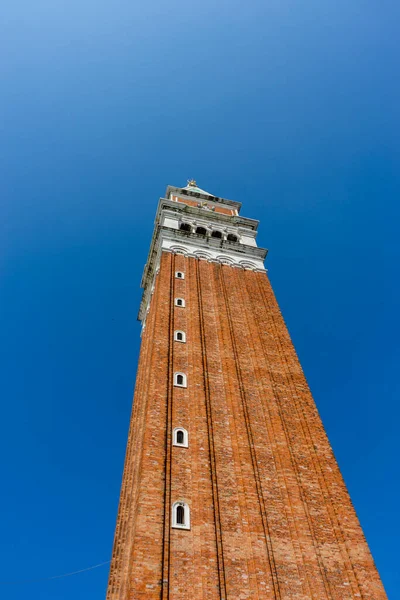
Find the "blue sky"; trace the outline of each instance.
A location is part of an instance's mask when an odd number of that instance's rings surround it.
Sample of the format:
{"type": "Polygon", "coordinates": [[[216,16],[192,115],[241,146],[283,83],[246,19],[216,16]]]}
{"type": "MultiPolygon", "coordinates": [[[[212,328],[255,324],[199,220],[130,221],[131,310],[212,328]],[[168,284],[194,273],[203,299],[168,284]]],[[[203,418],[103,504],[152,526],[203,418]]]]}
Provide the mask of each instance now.
{"type": "MultiPolygon", "coordinates": [[[[398,72],[400,7],[396,1],[335,0],[300,2],[285,0],[158,2],[86,0],[5,0],[0,9],[0,388],[1,394],[0,447],[2,483],[0,498],[0,581],[46,577],[84,568],[110,558],[140,338],[136,317],[141,294],[139,284],[150,241],[156,204],[168,184],[183,185],[193,176],[208,191],[243,202],[242,214],[260,219],[259,244],[269,248],[268,272],[390,599],[400,598],[398,493],[400,488],[398,440],[399,286],[399,81],[398,72]]],[[[7,600],[104,598],[109,569],[105,567],[69,579],[1,587],[7,600]]]]}

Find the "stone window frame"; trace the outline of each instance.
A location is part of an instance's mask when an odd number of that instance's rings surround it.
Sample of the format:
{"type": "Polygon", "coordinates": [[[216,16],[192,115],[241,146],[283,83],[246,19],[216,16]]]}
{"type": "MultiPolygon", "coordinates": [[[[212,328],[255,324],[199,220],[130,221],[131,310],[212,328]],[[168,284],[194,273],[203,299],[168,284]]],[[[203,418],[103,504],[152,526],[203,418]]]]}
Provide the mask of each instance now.
{"type": "Polygon", "coordinates": [[[188,432],[185,428],[181,427],[175,427],[173,431],[173,446],[187,448],[189,447],[188,438],[188,432]],[[183,432],[184,439],[183,443],[178,443],[177,438],[178,432],[183,432]]]}
{"type": "Polygon", "coordinates": [[[176,271],[175,274],[175,278],[177,279],[184,280],[185,278],[185,273],[181,271],[176,271]]]}
{"type": "Polygon", "coordinates": [[[175,306],[183,308],[187,307],[186,306],[185,300],[182,298],[175,298],[175,306]],[[179,303],[180,302],[182,303],[179,303]]]}
{"type": "Polygon", "coordinates": [[[184,331],[180,330],[176,330],[175,332],[174,330],[174,341],[176,341],[182,343],[186,343],[186,334],[184,331]],[[182,339],[179,339],[178,336],[180,333],[182,337],[182,339]]]}
{"type": "Polygon", "coordinates": [[[187,530],[190,530],[191,525],[190,524],[190,508],[187,502],[181,501],[175,501],[172,506],[172,528],[187,530]],[[178,523],[177,512],[178,507],[182,507],[184,510],[184,523],[178,523]]]}
{"type": "Polygon", "coordinates": [[[187,377],[185,373],[181,372],[175,372],[174,375],[173,379],[174,381],[174,387],[187,388],[187,377]],[[178,377],[179,377],[181,376],[183,377],[183,381],[182,383],[178,383],[178,377]]]}

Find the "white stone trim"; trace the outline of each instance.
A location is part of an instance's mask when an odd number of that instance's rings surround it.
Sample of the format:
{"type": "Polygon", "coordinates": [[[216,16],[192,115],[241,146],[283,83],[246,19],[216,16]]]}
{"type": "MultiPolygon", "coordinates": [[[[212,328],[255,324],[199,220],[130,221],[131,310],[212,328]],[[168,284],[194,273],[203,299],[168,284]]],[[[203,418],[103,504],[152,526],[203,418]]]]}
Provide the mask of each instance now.
{"type": "MultiPolygon", "coordinates": [[[[257,247],[256,240],[258,221],[238,216],[229,216],[211,211],[205,211],[184,204],[173,202],[165,198],[160,200],[157,211],[154,232],[147,263],[144,270],[141,284],[144,289],[142,300],[139,312],[139,319],[143,321],[151,298],[151,290],[154,284],[155,277],[159,270],[162,252],[175,253],[207,260],[211,262],[219,262],[240,268],[251,268],[258,272],[265,272],[264,261],[267,251],[257,247]],[[205,236],[179,230],[179,222],[184,222],[193,227],[204,226],[208,233],[205,236]],[[225,239],[230,232],[238,236],[238,243],[230,242],[225,239]],[[222,232],[223,238],[212,238],[210,234],[213,230],[222,232]],[[254,263],[254,267],[250,267],[250,263],[254,263]]],[[[231,203],[236,210],[240,207],[240,203],[231,203]]],[[[175,188],[168,188],[170,192],[175,192],[175,188]]]]}
{"type": "Polygon", "coordinates": [[[175,247],[171,247],[170,250],[177,254],[187,255],[187,249],[183,247],[179,246],[173,246],[175,247]]]}
{"type": "Polygon", "coordinates": [[[216,261],[222,264],[233,265],[235,264],[235,260],[232,258],[228,256],[224,255],[220,256],[222,255],[216,257],[216,261]]]}
{"type": "Polygon", "coordinates": [[[171,246],[168,250],[174,253],[184,255],[186,256],[188,253],[188,249],[181,246],[171,246]]]}
{"type": "Polygon", "coordinates": [[[182,271],[176,271],[175,274],[175,278],[177,279],[184,280],[185,278],[185,273],[182,271]]]}
{"type": "Polygon", "coordinates": [[[181,501],[176,501],[172,506],[172,528],[182,529],[186,530],[190,530],[190,509],[189,505],[185,502],[181,501]],[[184,524],[178,523],[177,514],[177,510],[180,505],[184,510],[184,524]]]}
{"type": "Polygon", "coordinates": [[[176,341],[182,343],[186,343],[186,334],[184,331],[180,330],[176,330],[175,332],[174,330],[174,341],[176,341]],[[179,337],[180,334],[182,338],[183,339],[178,339],[179,337]]]}
{"type": "Polygon", "coordinates": [[[185,308],[186,306],[185,299],[177,297],[176,299],[175,297],[174,305],[177,307],[181,308],[185,308]],[[180,301],[181,301],[181,304],[177,302],[180,301]]]}
{"type": "MultiPolygon", "coordinates": [[[[204,258],[207,260],[216,260],[221,263],[224,259],[230,264],[240,264],[244,262],[254,263],[254,269],[264,269],[264,261],[256,255],[250,254],[250,250],[258,250],[257,248],[249,247],[249,253],[243,251],[237,252],[233,249],[214,247],[208,244],[209,239],[202,245],[196,244],[196,240],[189,239],[177,245],[175,240],[163,238],[161,245],[161,251],[176,252],[183,255],[185,250],[185,256],[195,255],[198,258],[204,258]]],[[[243,250],[243,245],[239,247],[243,250]]]]}
{"type": "Polygon", "coordinates": [[[174,375],[173,379],[174,381],[174,387],[187,388],[187,377],[185,373],[181,372],[175,372],[174,375]],[[179,378],[182,377],[182,383],[178,383],[178,378],[179,378]]]}
{"type": "Polygon", "coordinates": [[[256,265],[253,262],[249,261],[240,261],[239,263],[244,269],[249,270],[254,270],[256,269],[256,265]]]}
{"type": "Polygon", "coordinates": [[[174,446],[187,448],[189,447],[188,438],[188,433],[186,429],[182,427],[175,427],[173,431],[173,444],[174,446]],[[178,432],[182,432],[184,440],[183,443],[178,443],[177,438],[178,432]]]}
{"type": "MultiPolygon", "coordinates": [[[[257,232],[254,228],[245,226],[245,223],[238,222],[233,225],[231,216],[216,214],[211,218],[209,213],[206,215],[198,214],[192,217],[170,209],[165,207],[162,212],[160,223],[162,226],[177,230],[187,235],[194,234],[197,227],[203,227],[206,231],[206,235],[198,234],[201,237],[212,237],[212,232],[216,231],[222,234],[222,239],[226,241],[227,235],[232,234],[238,237],[238,243],[244,244],[243,238],[247,240],[247,244],[257,247],[256,238],[257,232]],[[190,229],[190,231],[180,229],[182,224],[187,225],[190,229]]],[[[221,238],[212,238],[216,240],[221,238]]],[[[253,223],[255,221],[249,220],[253,223]]]]}
{"type": "Polygon", "coordinates": [[[208,260],[212,259],[212,255],[210,253],[202,251],[203,250],[197,250],[192,254],[197,258],[202,258],[208,260]]]}

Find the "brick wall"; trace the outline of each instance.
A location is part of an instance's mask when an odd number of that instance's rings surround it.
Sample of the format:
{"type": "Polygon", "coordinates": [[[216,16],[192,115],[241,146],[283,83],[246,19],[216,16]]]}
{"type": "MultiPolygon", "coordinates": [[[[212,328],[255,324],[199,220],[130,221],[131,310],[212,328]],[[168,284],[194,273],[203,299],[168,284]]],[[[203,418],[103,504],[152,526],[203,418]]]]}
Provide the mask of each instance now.
{"type": "Polygon", "coordinates": [[[266,275],[164,252],[143,337],[116,529],[107,600],[167,599],[171,600],[308,599],[346,599],[383,600],[386,596],[289,336],[266,275]],[[191,530],[171,529],[171,505],[178,500],[188,503],[191,511],[191,530]],[[189,431],[189,448],[172,446],[172,429],[181,426],[189,431]],[[188,388],[173,387],[173,372],[187,373],[188,388]],[[173,342],[173,331],[186,331],[187,343],[173,342]],[[186,308],[174,307],[174,297],[186,299],[186,308]],[[185,280],[174,279],[176,270],[185,272],[185,280]]]}
{"type": "MultiPolygon", "coordinates": [[[[201,203],[206,201],[203,200],[191,200],[191,199],[174,196],[174,198],[176,198],[178,202],[185,204],[192,207],[196,207],[201,203]]],[[[236,210],[221,206],[215,206],[214,212],[218,213],[223,214],[231,216],[236,214],[236,210]]]]}

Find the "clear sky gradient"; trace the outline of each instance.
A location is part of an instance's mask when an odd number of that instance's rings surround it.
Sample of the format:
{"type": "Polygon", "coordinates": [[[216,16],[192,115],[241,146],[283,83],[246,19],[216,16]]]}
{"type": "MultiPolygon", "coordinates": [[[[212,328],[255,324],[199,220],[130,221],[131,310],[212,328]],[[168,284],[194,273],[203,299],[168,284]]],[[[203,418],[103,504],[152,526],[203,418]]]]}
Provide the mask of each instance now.
{"type": "MultiPolygon", "coordinates": [[[[141,294],[139,284],[150,241],[157,202],[168,184],[184,186],[191,177],[211,193],[243,202],[242,215],[260,219],[259,244],[269,248],[268,264],[270,278],[390,599],[400,598],[399,525],[399,235],[399,2],[387,0],[307,0],[196,1],[4,0],[0,8],[0,378],[1,408],[0,581],[47,577],[83,568],[110,559],[140,339],[136,318],[141,294]]],[[[0,597],[10,600],[83,600],[105,598],[108,567],[72,577],[43,583],[0,586],[0,597]]]]}

